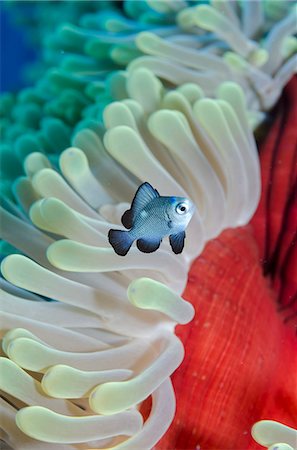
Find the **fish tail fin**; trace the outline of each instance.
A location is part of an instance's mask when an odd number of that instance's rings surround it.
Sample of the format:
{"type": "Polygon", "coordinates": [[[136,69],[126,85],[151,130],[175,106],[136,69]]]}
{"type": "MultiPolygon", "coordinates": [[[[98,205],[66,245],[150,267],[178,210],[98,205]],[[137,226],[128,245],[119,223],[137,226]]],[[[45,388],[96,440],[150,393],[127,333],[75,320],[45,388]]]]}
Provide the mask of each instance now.
{"type": "Polygon", "coordinates": [[[128,231],[110,229],[108,233],[108,239],[114,250],[117,254],[121,256],[125,256],[128,252],[133,242],[133,240],[130,235],[128,231]]]}

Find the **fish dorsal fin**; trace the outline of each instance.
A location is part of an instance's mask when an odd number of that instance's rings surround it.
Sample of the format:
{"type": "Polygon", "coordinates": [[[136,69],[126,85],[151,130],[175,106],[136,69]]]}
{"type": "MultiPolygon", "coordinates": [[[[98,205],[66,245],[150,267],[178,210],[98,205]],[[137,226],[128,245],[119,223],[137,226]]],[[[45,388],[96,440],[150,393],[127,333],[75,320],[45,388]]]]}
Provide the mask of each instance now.
{"type": "Polygon", "coordinates": [[[139,187],[135,195],[131,205],[131,209],[127,210],[122,217],[122,221],[123,225],[127,228],[131,228],[136,217],[138,213],[154,199],[160,197],[160,195],[157,190],[152,187],[147,181],[141,185],[139,187]]]}
{"type": "Polygon", "coordinates": [[[136,193],[131,206],[132,213],[134,217],[153,200],[156,198],[160,197],[160,196],[157,190],[152,187],[147,181],[140,186],[139,187],[136,193]]]}

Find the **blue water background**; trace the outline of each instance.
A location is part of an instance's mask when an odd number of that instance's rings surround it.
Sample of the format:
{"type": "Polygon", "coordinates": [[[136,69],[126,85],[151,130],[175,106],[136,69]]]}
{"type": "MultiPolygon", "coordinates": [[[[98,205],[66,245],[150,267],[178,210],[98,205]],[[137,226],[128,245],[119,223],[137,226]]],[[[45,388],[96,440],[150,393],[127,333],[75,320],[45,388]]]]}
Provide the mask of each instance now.
{"type": "Polygon", "coordinates": [[[9,13],[6,11],[4,2],[0,1],[0,83],[0,92],[13,91],[17,91],[30,83],[24,79],[24,69],[27,64],[36,61],[38,55],[34,48],[30,46],[21,27],[14,25],[13,20],[9,13]]]}

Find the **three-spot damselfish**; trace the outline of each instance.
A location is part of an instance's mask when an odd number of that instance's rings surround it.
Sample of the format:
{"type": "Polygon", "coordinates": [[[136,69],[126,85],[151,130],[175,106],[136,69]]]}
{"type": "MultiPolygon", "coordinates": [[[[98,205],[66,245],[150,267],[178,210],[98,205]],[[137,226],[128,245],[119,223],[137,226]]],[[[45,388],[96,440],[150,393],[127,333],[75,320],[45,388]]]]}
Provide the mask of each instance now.
{"type": "Polygon", "coordinates": [[[128,231],[111,229],[108,234],[108,238],[110,243],[118,255],[125,256],[135,240],[139,250],[146,253],[150,253],[156,251],[165,236],[169,236],[170,245],[174,253],[179,254],[184,249],[185,230],[193,215],[195,209],[194,205],[189,199],[181,197],[176,197],[160,196],[159,192],[155,189],[146,181],[138,189],[133,200],[130,208],[123,214],[121,221],[128,231]]]}

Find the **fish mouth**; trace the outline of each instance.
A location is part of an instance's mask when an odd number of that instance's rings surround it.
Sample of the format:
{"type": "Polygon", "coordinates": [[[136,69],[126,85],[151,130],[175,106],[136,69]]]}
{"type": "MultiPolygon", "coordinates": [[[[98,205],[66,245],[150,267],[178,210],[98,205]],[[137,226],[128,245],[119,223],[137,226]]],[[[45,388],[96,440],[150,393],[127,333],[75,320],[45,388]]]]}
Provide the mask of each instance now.
{"type": "Polygon", "coordinates": [[[185,219],[188,226],[189,223],[192,219],[197,209],[196,205],[191,201],[192,200],[187,199],[188,206],[189,208],[185,218],[185,219]]]}
{"type": "Polygon", "coordinates": [[[189,212],[191,215],[192,217],[194,213],[196,209],[197,209],[195,204],[190,200],[188,200],[189,206],[189,212]]]}

